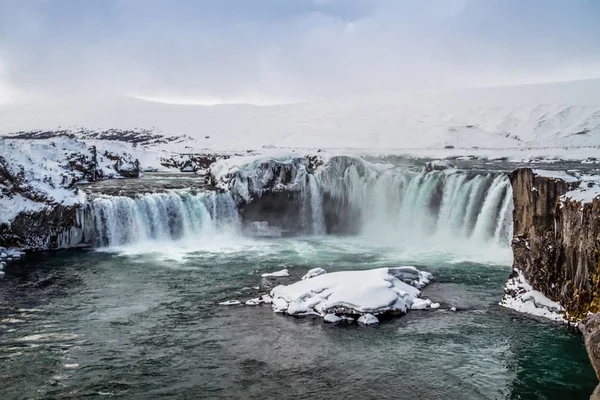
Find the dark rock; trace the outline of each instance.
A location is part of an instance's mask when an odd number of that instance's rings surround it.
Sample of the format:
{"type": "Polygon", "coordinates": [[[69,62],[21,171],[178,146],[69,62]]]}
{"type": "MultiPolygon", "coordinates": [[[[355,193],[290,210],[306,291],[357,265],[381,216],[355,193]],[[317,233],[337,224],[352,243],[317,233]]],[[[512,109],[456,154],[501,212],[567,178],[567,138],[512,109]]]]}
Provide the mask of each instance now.
{"type": "Polygon", "coordinates": [[[46,249],[52,249],[76,246],[84,241],[81,220],[78,216],[81,206],[64,206],[54,204],[40,211],[26,211],[19,213],[11,223],[0,225],[0,242],[1,246],[39,250],[46,249]]]}
{"type": "Polygon", "coordinates": [[[226,159],[230,157],[228,155],[206,154],[181,154],[177,155],[174,155],[170,157],[161,157],[161,165],[168,168],[178,169],[182,172],[192,172],[200,174],[207,174],[212,164],[221,159],[226,159]]]}
{"type": "Polygon", "coordinates": [[[521,270],[532,287],[563,306],[571,320],[577,320],[591,312],[600,312],[600,198],[590,203],[582,203],[569,198],[559,198],[564,194],[578,186],[580,182],[567,182],[557,178],[536,176],[531,169],[518,169],[510,175],[514,200],[514,234],[512,246],[514,255],[514,268],[521,270]]]}
{"type": "Polygon", "coordinates": [[[598,378],[600,379],[600,314],[593,314],[583,319],[582,319],[578,325],[580,331],[583,333],[586,347],[590,360],[598,378]]]}

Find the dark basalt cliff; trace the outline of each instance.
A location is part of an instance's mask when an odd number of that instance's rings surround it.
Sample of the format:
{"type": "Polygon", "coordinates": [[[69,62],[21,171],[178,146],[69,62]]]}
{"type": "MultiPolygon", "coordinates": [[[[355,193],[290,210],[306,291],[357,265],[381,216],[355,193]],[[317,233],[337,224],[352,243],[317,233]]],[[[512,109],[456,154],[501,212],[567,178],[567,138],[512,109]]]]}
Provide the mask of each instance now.
{"type": "Polygon", "coordinates": [[[600,199],[585,203],[561,196],[579,185],[578,181],[567,182],[558,178],[538,176],[530,169],[519,169],[510,174],[514,200],[514,236],[512,245],[514,254],[514,268],[521,270],[531,285],[552,300],[559,302],[567,311],[569,319],[577,321],[591,312],[600,312],[600,199]]]}

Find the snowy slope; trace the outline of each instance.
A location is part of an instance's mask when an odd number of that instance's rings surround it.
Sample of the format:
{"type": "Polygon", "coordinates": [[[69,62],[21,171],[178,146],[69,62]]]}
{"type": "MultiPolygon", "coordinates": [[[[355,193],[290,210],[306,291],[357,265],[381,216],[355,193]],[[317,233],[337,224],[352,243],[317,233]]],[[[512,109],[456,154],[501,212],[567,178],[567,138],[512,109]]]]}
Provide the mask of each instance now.
{"type": "Polygon", "coordinates": [[[440,148],[447,146],[493,148],[587,146],[600,146],[600,79],[552,84],[454,90],[443,92],[410,91],[369,94],[352,98],[330,100],[311,103],[261,107],[248,105],[195,106],[164,104],[129,98],[109,99],[89,99],[85,101],[50,101],[42,103],[5,106],[0,108],[0,133],[5,134],[17,131],[86,128],[94,130],[117,129],[146,129],[165,135],[187,135],[193,138],[165,147],[174,152],[259,149],[264,146],[316,148],[393,149],[440,148]]]}

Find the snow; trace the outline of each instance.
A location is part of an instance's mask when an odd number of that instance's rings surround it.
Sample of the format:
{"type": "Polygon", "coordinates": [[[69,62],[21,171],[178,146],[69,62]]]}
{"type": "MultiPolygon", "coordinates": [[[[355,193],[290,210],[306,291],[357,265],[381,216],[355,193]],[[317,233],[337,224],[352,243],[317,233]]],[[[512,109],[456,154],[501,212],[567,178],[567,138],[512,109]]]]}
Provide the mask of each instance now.
{"type": "Polygon", "coordinates": [[[331,323],[337,323],[343,320],[339,317],[334,314],[326,314],[324,318],[324,322],[331,323]]]}
{"type": "Polygon", "coordinates": [[[357,322],[368,326],[371,325],[375,325],[379,323],[379,319],[375,316],[369,313],[366,314],[359,317],[357,322]]]}
{"type": "Polygon", "coordinates": [[[0,196],[0,223],[10,223],[20,212],[27,211],[32,212],[39,211],[47,207],[47,205],[43,203],[35,202],[18,194],[16,194],[11,197],[5,196],[0,196]]]}
{"type": "Polygon", "coordinates": [[[580,184],[577,188],[570,191],[560,198],[561,200],[570,199],[579,202],[583,204],[592,202],[600,196],[600,177],[591,175],[583,175],[580,180],[582,180],[580,184]]]}
{"type": "Polygon", "coordinates": [[[533,173],[541,177],[559,179],[569,183],[578,182],[580,179],[576,176],[572,175],[565,171],[553,171],[537,169],[532,169],[533,173]]]}
{"type": "Polygon", "coordinates": [[[240,305],[241,303],[240,301],[236,300],[226,300],[228,301],[220,302],[219,305],[226,306],[240,305]]]}
{"type": "Polygon", "coordinates": [[[284,269],[282,270],[270,273],[264,273],[260,276],[265,277],[287,277],[289,276],[289,272],[288,269],[284,269]]]}
{"type": "Polygon", "coordinates": [[[564,197],[583,203],[591,203],[592,201],[600,196],[600,185],[595,185],[591,188],[582,188],[573,190],[566,193],[564,197]]]}
{"type": "Polygon", "coordinates": [[[413,304],[411,310],[421,310],[432,309],[436,309],[440,307],[440,303],[434,303],[430,300],[428,299],[424,299],[418,298],[413,301],[413,304]]]}
{"type": "Polygon", "coordinates": [[[117,178],[121,176],[115,169],[116,161],[110,158],[117,155],[124,161],[118,163],[121,170],[130,170],[134,168],[132,156],[124,150],[132,149],[131,145],[121,142],[92,140],[86,142],[66,137],[58,137],[51,139],[9,139],[0,137],[0,161],[5,162],[5,167],[11,176],[19,177],[20,181],[16,184],[9,182],[0,182],[0,223],[10,223],[21,211],[39,211],[50,205],[59,204],[67,206],[85,203],[85,193],[74,187],[74,182],[85,182],[86,177],[82,169],[96,163],[96,169],[102,173],[104,178],[117,178]],[[110,152],[110,157],[105,156],[110,152]]]}
{"type": "Polygon", "coordinates": [[[244,304],[248,306],[254,306],[259,305],[261,304],[261,300],[258,298],[254,298],[256,299],[251,299],[245,302],[244,304]]]}
{"type": "Polygon", "coordinates": [[[317,276],[322,275],[327,273],[327,271],[322,268],[314,268],[310,270],[300,279],[304,280],[312,278],[317,276]]]}
{"type": "MultiPolygon", "coordinates": [[[[431,274],[419,271],[413,267],[397,267],[395,268],[383,268],[360,271],[345,271],[322,274],[287,285],[279,285],[271,291],[274,311],[291,315],[309,315],[314,314],[324,317],[328,314],[359,315],[370,314],[377,315],[389,313],[395,314],[404,313],[411,309],[421,294],[420,289],[432,279],[431,274]]],[[[423,307],[423,302],[417,302],[418,306],[423,307]]]]}
{"type": "Polygon", "coordinates": [[[519,312],[544,318],[559,322],[566,322],[564,315],[564,309],[560,304],[549,299],[540,292],[536,290],[529,284],[520,270],[515,270],[518,274],[514,277],[509,279],[505,287],[505,295],[502,299],[499,304],[504,307],[512,309],[519,312]]]}
{"type": "Polygon", "coordinates": [[[241,151],[273,148],[292,149],[339,149],[341,142],[346,149],[368,149],[395,154],[403,150],[413,154],[429,149],[441,154],[445,147],[455,147],[445,154],[456,154],[457,148],[463,156],[480,149],[499,149],[510,151],[524,151],[522,159],[526,158],[528,149],[547,149],[554,154],[569,155],[563,148],[588,147],[590,153],[600,141],[600,79],[546,84],[428,91],[409,90],[382,92],[338,99],[325,99],[314,102],[260,107],[245,105],[198,106],[167,104],[130,98],[81,99],[0,106],[0,135],[18,131],[63,129],[76,131],[80,127],[98,131],[109,129],[145,129],[165,135],[187,135],[185,140],[153,147],[156,154],[185,153],[204,151],[241,151]]]}

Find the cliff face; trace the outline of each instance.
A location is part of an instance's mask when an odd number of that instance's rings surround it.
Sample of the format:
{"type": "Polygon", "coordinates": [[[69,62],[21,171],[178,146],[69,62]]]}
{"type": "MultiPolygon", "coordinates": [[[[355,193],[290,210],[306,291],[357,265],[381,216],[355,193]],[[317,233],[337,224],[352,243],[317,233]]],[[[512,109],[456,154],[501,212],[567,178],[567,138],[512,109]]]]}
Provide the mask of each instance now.
{"type": "Polygon", "coordinates": [[[578,180],[536,175],[531,169],[518,169],[510,175],[514,199],[514,234],[513,241],[514,263],[513,268],[521,271],[532,287],[563,306],[571,319],[578,320],[590,312],[600,312],[600,199],[596,198],[588,202],[572,199],[564,195],[581,184],[578,180]]]}
{"type": "Polygon", "coordinates": [[[81,215],[82,205],[65,206],[61,205],[52,205],[37,211],[24,211],[18,214],[10,224],[0,224],[0,244],[5,247],[11,247],[25,249],[52,249],[73,247],[83,243],[83,228],[81,215]]]}

